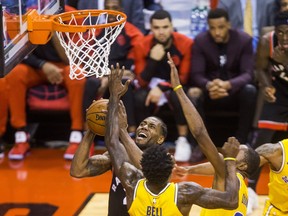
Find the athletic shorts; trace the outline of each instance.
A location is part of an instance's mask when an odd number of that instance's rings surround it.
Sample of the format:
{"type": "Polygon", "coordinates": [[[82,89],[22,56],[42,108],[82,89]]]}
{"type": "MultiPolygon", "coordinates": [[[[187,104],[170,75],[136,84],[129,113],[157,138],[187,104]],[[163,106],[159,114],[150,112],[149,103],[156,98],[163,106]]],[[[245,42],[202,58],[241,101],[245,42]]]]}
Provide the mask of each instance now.
{"type": "Polygon", "coordinates": [[[261,115],[258,122],[258,128],[269,129],[275,130],[286,131],[288,130],[288,106],[287,106],[280,104],[274,103],[270,103],[266,102],[263,107],[261,115]]]}
{"type": "Polygon", "coordinates": [[[276,208],[270,203],[269,199],[268,198],[265,202],[264,208],[262,216],[288,216],[288,212],[283,212],[276,208]]]}

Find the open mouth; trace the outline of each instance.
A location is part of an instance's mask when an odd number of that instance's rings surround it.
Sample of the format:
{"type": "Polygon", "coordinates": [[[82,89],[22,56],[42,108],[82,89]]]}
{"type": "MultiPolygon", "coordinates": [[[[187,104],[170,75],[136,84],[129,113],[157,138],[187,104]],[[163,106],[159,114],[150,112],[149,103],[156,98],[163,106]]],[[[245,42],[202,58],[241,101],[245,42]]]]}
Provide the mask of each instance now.
{"type": "Polygon", "coordinates": [[[147,138],[147,135],[145,133],[141,132],[138,134],[139,139],[140,138],[147,138]]]}

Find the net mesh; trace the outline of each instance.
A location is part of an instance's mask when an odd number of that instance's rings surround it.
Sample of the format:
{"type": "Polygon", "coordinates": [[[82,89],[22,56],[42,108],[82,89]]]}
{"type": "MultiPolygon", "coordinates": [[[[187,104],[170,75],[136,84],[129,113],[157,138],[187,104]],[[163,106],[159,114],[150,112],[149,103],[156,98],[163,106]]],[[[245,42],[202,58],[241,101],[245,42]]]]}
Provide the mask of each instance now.
{"type": "Polygon", "coordinates": [[[96,26],[88,29],[84,32],[67,32],[55,31],[64,49],[70,64],[70,79],[82,79],[91,76],[101,77],[110,73],[109,64],[109,57],[111,44],[115,41],[125,24],[125,22],[117,24],[118,25],[100,28],[96,27],[104,24],[111,23],[111,19],[117,22],[124,18],[120,15],[112,15],[106,12],[95,15],[89,12],[85,18],[78,18],[72,13],[70,20],[63,21],[61,17],[57,17],[60,24],[74,26],[96,26]]]}

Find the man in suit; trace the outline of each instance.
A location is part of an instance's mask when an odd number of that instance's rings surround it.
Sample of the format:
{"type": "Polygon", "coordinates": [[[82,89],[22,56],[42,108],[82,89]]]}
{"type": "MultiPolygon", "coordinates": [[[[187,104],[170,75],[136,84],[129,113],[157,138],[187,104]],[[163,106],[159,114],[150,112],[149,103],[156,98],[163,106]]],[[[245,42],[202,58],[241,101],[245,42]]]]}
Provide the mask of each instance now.
{"type": "Polygon", "coordinates": [[[217,8],[225,9],[228,13],[230,20],[232,28],[241,29],[239,30],[244,30],[244,19],[247,14],[245,14],[246,2],[251,1],[252,13],[252,28],[253,44],[254,48],[256,48],[259,36],[262,28],[266,26],[270,26],[274,24],[274,18],[277,11],[277,4],[275,0],[223,0],[219,0],[217,8]]]}
{"type": "Polygon", "coordinates": [[[257,92],[256,87],[252,85],[253,77],[253,59],[252,38],[244,32],[236,30],[230,28],[228,13],[223,9],[216,8],[208,13],[208,20],[209,30],[200,34],[195,38],[192,50],[192,56],[191,73],[190,75],[192,88],[189,89],[188,94],[202,115],[208,110],[214,110],[237,111],[239,114],[238,128],[234,136],[244,145],[247,141],[249,133],[252,128],[252,123],[254,115],[255,104],[257,92]]]}
{"type": "MultiPolygon", "coordinates": [[[[144,10],[143,1],[141,0],[122,0],[121,3],[123,10],[123,11],[127,16],[127,21],[131,23],[141,30],[144,34],[146,32],[144,26],[144,17],[143,8],[144,10]]],[[[80,10],[89,9],[104,9],[104,4],[105,0],[92,0],[94,1],[88,0],[66,0],[67,4],[76,8],[80,10]]]]}

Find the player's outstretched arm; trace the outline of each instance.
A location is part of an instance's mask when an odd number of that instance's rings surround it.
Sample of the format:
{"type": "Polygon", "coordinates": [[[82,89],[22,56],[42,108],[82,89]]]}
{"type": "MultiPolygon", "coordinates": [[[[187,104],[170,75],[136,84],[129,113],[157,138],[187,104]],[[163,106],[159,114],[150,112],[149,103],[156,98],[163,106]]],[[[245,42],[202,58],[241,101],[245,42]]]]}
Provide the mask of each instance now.
{"type": "Polygon", "coordinates": [[[125,107],[122,101],[120,101],[119,106],[119,119],[120,135],[120,139],[126,150],[133,165],[138,168],[141,169],[140,161],[142,157],[142,152],[135,142],[130,136],[127,131],[128,124],[127,123],[127,116],[125,107]]]}
{"type": "Polygon", "coordinates": [[[217,190],[205,188],[195,183],[190,182],[188,183],[179,183],[178,200],[179,206],[184,205],[188,203],[191,204],[195,204],[205,208],[212,209],[218,208],[233,209],[237,208],[238,204],[238,196],[239,182],[236,176],[236,157],[239,151],[240,142],[232,136],[224,145],[222,149],[225,160],[225,170],[226,174],[225,181],[225,190],[224,192],[217,190]]]}
{"type": "Polygon", "coordinates": [[[200,115],[193,104],[189,99],[185,93],[181,85],[179,78],[178,71],[169,53],[167,54],[169,63],[171,70],[170,75],[172,88],[176,93],[181,105],[189,128],[195,139],[196,139],[201,150],[212,164],[217,174],[223,181],[225,177],[224,167],[224,163],[222,159],[219,155],[217,150],[209,135],[202,119],[200,115]]]}
{"type": "Polygon", "coordinates": [[[111,159],[112,165],[117,176],[120,180],[122,184],[126,191],[127,199],[127,207],[129,208],[132,201],[132,196],[134,188],[139,178],[137,178],[137,174],[140,173],[134,166],[130,164],[129,156],[126,151],[124,146],[120,143],[119,136],[120,131],[119,126],[119,114],[118,116],[119,108],[120,98],[125,92],[125,87],[127,90],[128,85],[122,85],[121,81],[123,74],[124,69],[122,67],[121,71],[118,64],[115,70],[113,66],[111,68],[111,72],[109,76],[109,88],[110,94],[108,106],[108,111],[106,120],[105,143],[111,159]]]}
{"type": "Polygon", "coordinates": [[[213,167],[210,162],[206,162],[204,163],[188,166],[179,166],[176,164],[175,164],[173,172],[176,175],[181,177],[184,176],[192,174],[193,175],[205,175],[210,176],[215,174],[215,171],[213,167]]]}
{"type": "Polygon", "coordinates": [[[94,140],[95,134],[93,133],[88,129],[83,138],[73,158],[71,165],[70,171],[70,175],[77,178],[87,177],[100,175],[111,169],[111,163],[109,155],[107,152],[102,155],[95,155],[91,157],[89,157],[90,150],[92,143],[94,140]]]}

